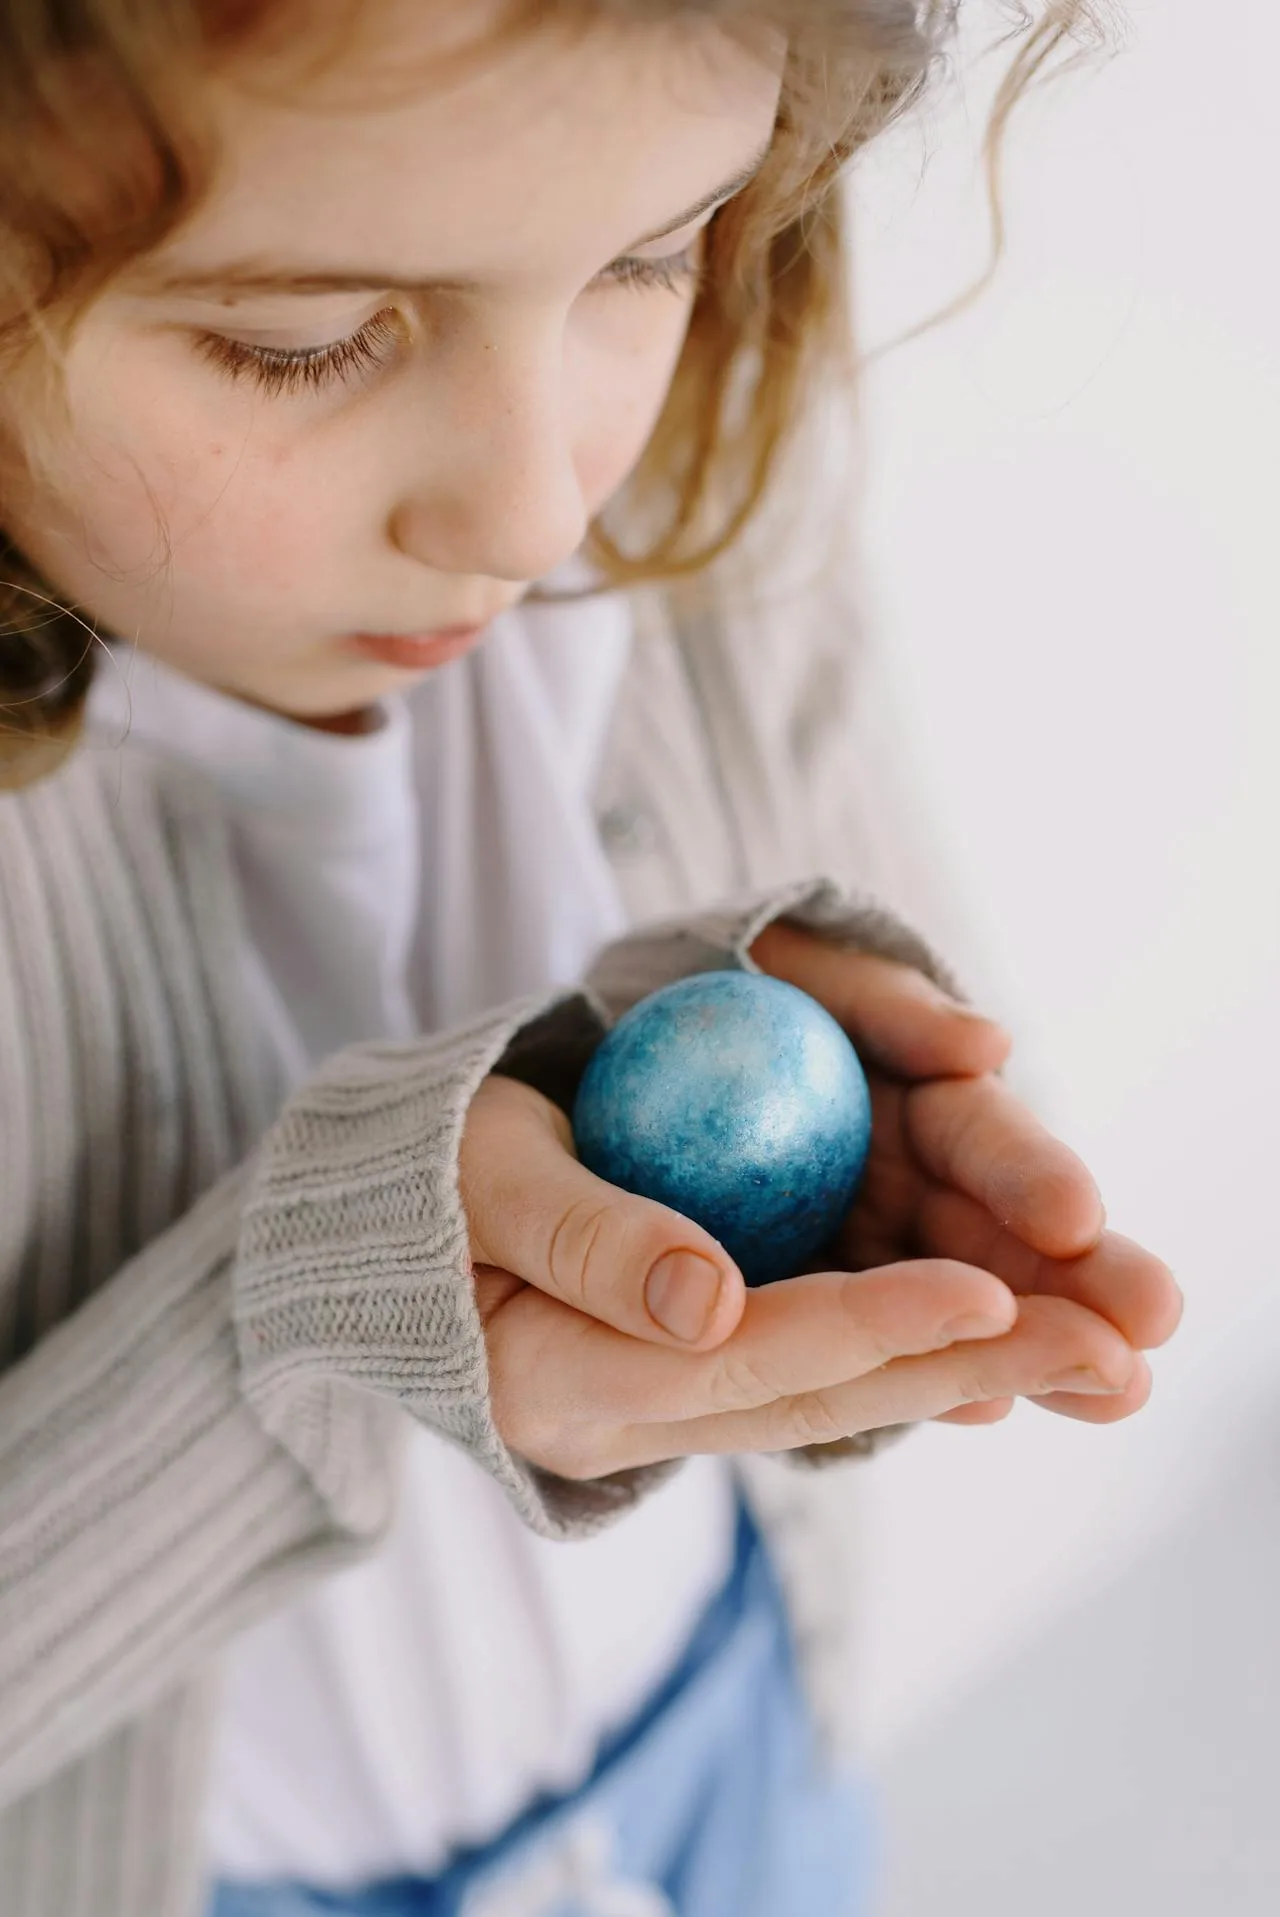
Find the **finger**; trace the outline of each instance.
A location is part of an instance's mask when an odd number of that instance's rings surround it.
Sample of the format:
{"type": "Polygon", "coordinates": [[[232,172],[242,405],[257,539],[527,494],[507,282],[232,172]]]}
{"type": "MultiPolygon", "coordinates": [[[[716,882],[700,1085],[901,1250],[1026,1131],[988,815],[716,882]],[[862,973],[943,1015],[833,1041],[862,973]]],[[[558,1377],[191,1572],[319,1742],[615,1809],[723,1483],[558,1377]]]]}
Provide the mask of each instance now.
{"type": "Polygon", "coordinates": [[[473,1266],[473,1284],[477,1308],[482,1326],[486,1326],[508,1302],[526,1288],[523,1280],[499,1268],[478,1264],[473,1266]]]}
{"type": "Polygon", "coordinates": [[[1046,1297],[1024,1300],[1015,1329],[1001,1338],[954,1345],[941,1352],[897,1360],[848,1384],[804,1394],[751,1411],[727,1412],[666,1426],[630,1427],[624,1447],[629,1462],[640,1463],[697,1452],[780,1451],[896,1424],[935,1419],[959,1406],[1019,1396],[1048,1396],[1070,1375],[1074,1395],[1085,1395],[1085,1377],[1098,1393],[1123,1391],[1140,1361],[1114,1328],[1070,1302],[1046,1297]]]}
{"type": "Polygon", "coordinates": [[[1049,1133],[1026,1107],[995,1078],[939,1080],[911,1088],[905,1099],[905,1123],[910,1144],[924,1170],[939,1184],[956,1187],[983,1205],[1003,1227],[1039,1252],[1059,1259],[1082,1255],[1100,1240],[1106,1216],[1094,1179],[1077,1155],[1049,1133]]]}
{"type": "Polygon", "coordinates": [[[642,1344],[577,1313],[577,1324],[566,1323],[563,1305],[553,1316],[541,1294],[529,1291],[487,1327],[492,1360],[498,1345],[519,1344],[518,1359],[504,1348],[495,1358],[499,1366],[517,1365],[575,1419],[601,1426],[693,1419],[726,1411],[747,1411],[802,1393],[845,1383],[905,1355],[929,1353],[964,1339],[1003,1336],[1016,1321],[1018,1306],[1010,1291],[988,1274],[943,1260],[916,1261],[863,1273],[826,1272],[749,1291],[740,1325],[717,1350],[694,1354],[642,1344]]]}
{"type": "Polygon", "coordinates": [[[1017,1402],[1014,1397],[958,1406],[950,1411],[941,1413],[934,1421],[961,1426],[987,1425],[1005,1420],[1012,1412],[1017,1402]]]}
{"type": "Polygon", "coordinates": [[[1020,1295],[1039,1293],[1067,1297],[1107,1318],[1135,1348],[1151,1349],[1165,1343],[1177,1327],[1183,1310],[1183,1297],[1168,1267],[1133,1241],[1108,1229],[1095,1247],[1081,1257],[1067,1260],[1047,1258],[1002,1227],[980,1203],[957,1191],[931,1185],[922,1196],[916,1223],[920,1249],[934,1256],[956,1258],[994,1273],[1020,1295]]]}
{"type": "Polygon", "coordinates": [[[1123,1393],[1106,1397],[1081,1396],[1065,1392],[1057,1392],[1032,1398],[1036,1407],[1079,1421],[1097,1424],[1112,1424],[1130,1416],[1145,1407],[1150,1398],[1153,1382],[1151,1370],[1145,1359],[1139,1355],[1133,1376],[1123,1393]]]}
{"type": "Polygon", "coordinates": [[[756,938],[750,953],[762,970],[798,986],[820,1002],[845,1027],[865,1060],[908,1079],[975,1074],[997,1070],[1010,1053],[1012,1039],[997,1024],[964,1006],[913,967],[876,956],[851,951],[778,920],[756,938]]]}
{"type": "Polygon", "coordinates": [[[570,1129],[563,1114],[530,1087],[496,1077],[485,1081],[471,1103],[460,1155],[460,1179],[474,1263],[501,1268],[576,1309],[637,1339],[704,1350],[727,1337],[741,1317],[745,1284],[734,1262],[710,1234],[672,1209],[622,1191],[591,1173],[573,1156],[570,1129]]]}

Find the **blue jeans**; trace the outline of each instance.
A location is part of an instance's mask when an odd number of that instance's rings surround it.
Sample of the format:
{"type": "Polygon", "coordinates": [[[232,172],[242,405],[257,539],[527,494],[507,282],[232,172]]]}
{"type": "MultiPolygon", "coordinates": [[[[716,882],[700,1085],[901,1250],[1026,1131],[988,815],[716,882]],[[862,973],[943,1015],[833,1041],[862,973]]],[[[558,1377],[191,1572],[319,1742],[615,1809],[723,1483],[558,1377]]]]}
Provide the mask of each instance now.
{"type": "Polygon", "coordinates": [[[863,1800],[847,1780],[823,1770],[800,1691],[781,1595],[761,1540],[745,1508],[740,1515],[735,1566],[728,1582],[704,1613],[676,1670],[636,1719],[602,1748],[590,1777],[571,1794],[536,1802],[494,1842],[457,1855],[437,1877],[388,1879],[337,1893],[294,1883],[218,1883],[207,1917],[678,1917],[857,1917],[868,1909],[868,1851],[863,1800]]]}

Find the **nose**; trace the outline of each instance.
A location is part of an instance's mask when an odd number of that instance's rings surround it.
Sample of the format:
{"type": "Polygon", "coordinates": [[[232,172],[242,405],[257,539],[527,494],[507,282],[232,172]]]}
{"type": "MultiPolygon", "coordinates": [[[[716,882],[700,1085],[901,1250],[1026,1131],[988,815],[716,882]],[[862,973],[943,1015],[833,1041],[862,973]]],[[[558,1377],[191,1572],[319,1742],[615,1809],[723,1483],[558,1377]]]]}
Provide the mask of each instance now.
{"type": "Polygon", "coordinates": [[[412,480],[402,490],[390,517],[392,542],[407,555],[438,571],[526,583],[543,577],[575,553],[586,536],[590,516],[574,461],[574,425],[562,330],[550,325],[535,335],[499,337],[492,329],[437,358],[426,379],[425,418],[415,421],[415,461],[412,480]]]}

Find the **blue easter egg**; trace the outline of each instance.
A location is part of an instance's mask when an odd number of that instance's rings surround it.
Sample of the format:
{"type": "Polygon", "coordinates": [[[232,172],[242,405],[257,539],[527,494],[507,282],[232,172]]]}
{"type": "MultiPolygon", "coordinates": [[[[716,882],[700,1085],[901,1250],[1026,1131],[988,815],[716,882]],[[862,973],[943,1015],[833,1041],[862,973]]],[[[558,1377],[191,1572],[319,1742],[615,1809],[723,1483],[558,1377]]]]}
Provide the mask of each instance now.
{"type": "Polygon", "coordinates": [[[602,1041],[588,1064],[575,1101],[572,1124],[579,1157],[595,1174],[624,1189],[662,1202],[702,1225],[718,1239],[753,1286],[793,1275],[831,1239],[850,1203],[866,1163],[871,1133],[870,1094],[857,1054],[840,1025],[808,994],[773,977],[728,970],[696,974],[660,990],[632,1007],[602,1041]]]}

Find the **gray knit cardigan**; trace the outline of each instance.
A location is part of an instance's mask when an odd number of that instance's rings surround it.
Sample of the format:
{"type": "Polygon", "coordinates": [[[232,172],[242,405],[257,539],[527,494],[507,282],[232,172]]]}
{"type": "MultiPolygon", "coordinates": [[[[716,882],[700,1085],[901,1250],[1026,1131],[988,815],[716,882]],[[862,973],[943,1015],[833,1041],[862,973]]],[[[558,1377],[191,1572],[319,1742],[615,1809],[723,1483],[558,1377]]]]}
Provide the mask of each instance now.
{"type": "MultiPolygon", "coordinates": [[[[141,750],[90,743],[61,772],[0,802],[0,1905],[4,1917],[195,1917],[203,1905],[200,1813],[221,1646],[297,1586],[372,1549],[389,1517],[400,1441],[414,1418],[463,1448],[500,1482],[523,1518],[547,1536],[579,1535],[626,1510],[650,1473],[576,1485],[540,1472],[509,1452],[492,1421],[455,1169],[459,1136],[472,1090],[499,1061],[553,1091],[622,1007],[669,978],[744,957],[754,932],[779,913],[942,975],[923,943],[888,914],[825,882],[755,883],[734,903],[647,926],[603,953],[587,992],[528,998],[436,1037],[344,1050],[288,1098],[239,991],[240,904],[224,821],[198,776],[141,750]]],[[[691,859],[709,842],[689,773],[670,798],[691,859]]],[[[792,1595],[803,1637],[805,1597],[824,1583],[797,1521],[792,1595]]],[[[742,751],[705,784],[704,806],[720,807],[750,758],[744,723],[742,751]]],[[[667,742],[684,722],[652,661],[645,667],[667,742]]]]}

